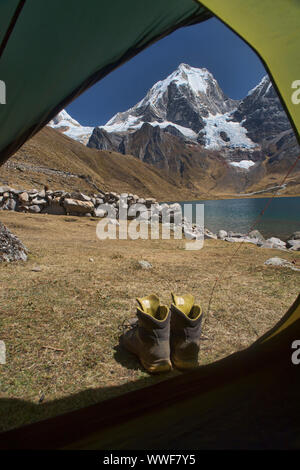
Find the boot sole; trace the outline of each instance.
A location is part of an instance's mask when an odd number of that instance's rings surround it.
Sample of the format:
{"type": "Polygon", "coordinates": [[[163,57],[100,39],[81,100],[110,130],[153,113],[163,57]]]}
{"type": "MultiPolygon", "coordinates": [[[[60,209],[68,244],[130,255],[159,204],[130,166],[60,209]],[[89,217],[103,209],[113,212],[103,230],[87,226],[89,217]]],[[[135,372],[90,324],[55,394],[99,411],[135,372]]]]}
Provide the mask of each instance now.
{"type": "Polygon", "coordinates": [[[186,370],[193,370],[199,367],[199,363],[197,362],[193,363],[185,362],[178,361],[180,362],[178,362],[173,359],[171,359],[174,367],[175,368],[179,370],[185,371],[186,370]]]}
{"type": "Polygon", "coordinates": [[[133,354],[138,358],[142,365],[148,372],[152,374],[156,374],[168,372],[173,369],[172,368],[172,364],[169,360],[163,359],[151,364],[148,363],[140,357],[137,351],[130,347],[130,343],[128,344],[125,342],[123,338],[121,338],[121,345],[128,351],[133,354]]]}
{"type": "Polygon", "coordinates": [[[162,360],[153,364],[149,364],[142,359],[138,356],[137,356],[143,366],[149,373],[154,374],[164,373],[168,372],[172,370],[172,366],[171,362],[166,360],[162,360]]]}

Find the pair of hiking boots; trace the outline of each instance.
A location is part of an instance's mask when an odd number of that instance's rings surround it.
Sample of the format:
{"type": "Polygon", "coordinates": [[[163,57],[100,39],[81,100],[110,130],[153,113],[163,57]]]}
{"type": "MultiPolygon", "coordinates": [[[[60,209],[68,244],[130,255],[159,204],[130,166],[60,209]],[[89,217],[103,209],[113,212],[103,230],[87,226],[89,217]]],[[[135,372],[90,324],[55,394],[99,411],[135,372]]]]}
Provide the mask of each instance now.
{"type": "Polygon", "coordinates": [[[141,298],[136,299],[138,303],[137,314],[137,320],[131,329],[125,332],[120,339],[124,347],[129,351],[137,356],[145,369],[151,373],[158,373],[167,372],[172,369],[172,365],[178,369],[183,370],[192,369],[198,366],[198,357],[201,331],[202,315],[202,310],[200,306],[194,304],[194,298],[191,294],[181,295],[176,295],[172,293],[172,303],[170,308],[165,305],[161,305],[158,297],[154,294],[141,298]]]}

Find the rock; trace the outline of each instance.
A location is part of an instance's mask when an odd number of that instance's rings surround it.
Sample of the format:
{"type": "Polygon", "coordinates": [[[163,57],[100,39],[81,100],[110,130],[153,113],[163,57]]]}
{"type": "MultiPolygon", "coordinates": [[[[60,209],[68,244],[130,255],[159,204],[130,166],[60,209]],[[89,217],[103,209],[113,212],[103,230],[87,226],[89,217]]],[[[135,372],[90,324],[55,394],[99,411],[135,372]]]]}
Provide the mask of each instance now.
{"type": "Polygon", "coordinates": [[[37,213],[41,212],[41,207],[38,205],[37,204],[29,206],[28,211],[28,212],[33,213],[37,213]]]}
{"type": "Polygon", "coordinates": [[[5,192],[10,192],[12,188],[8,187],[10,186],[4,185],[6,186],[0,186],[0,194],[7,193],[5,192]]]}
{"type": "Polygon", "coordinates": [[[205,229],[204,230],[204,239],[217,239],[217,235],[210,231],[211,230],[205,229]]]}
{"type": "Polygon", "coordinates": [[[14,235],[9,231],[5,225],[0,222],[0,262],[23,261],[27,261],[27,249],[19,239],[19,238],[14,235]]]}
{"type": "Polygon", "coordinates": [[[138,204],[133,204],[129,207],[128,212],[128,219],[133,219],[145,212],[148,214],[148,211],[145,205],[140,203],[136,203],[138,204]]]}
{"type": "Polygon", "coordinates": [[[269,249],[275,249],[286,250],[286,248],[285,247],[281,245],[275,244],[269,241],[265,241],[264,243],[258,243],[258,246],[262,248],[269,249]]]}
{"type": "Polygon", "coordinates": [[[189,240],[196,239],[196,235],[193,231],[189,230],[184,230],[184,232],[185,238],[189,240]]]}
{"type": "Polygon", "coordinates": [[[29,196],[27,192],[22,192],[24,193],[19,194],[18,198],[21,204],[25,204],[26,206],[26,202],[27,204],[29,200],[29,196]]]}
{"type": "Polygon", "coordinates": [[[90,262],[94,262],[94,259],[93,258],[89,258],[89,259],[90,262]]]}
{"type": "Polygon", "coordinates": [[[29,206],[23,205],[19,205],[18,207],[18,211],[21,212],[28,212],[29,206]]]}
{"type": "Polygon", "coordinates": [[[229,242],[234,242],[238,243],[247,242],[251,242],[251,239],[249,239],[245,237],[229,237],[229,236],[224,238],[224,241],[229,242]]]}
{"type": "Polygon", "coordinates": [[[224,240],[225,236],[226,238],[228,234],[225,230],[219,230],[218,234],[218,238],[222,240],[224,240]]]}
{"type": "Polygon", "coordinates": [[[146,198],[145,203],[147,208],[150,208],[152,204],[155,204],[156,203],[156,199],[152,198],[146,198]]]}
{"type": "Polygon", "coordinates": [[[144,269],[148,270],[152,268],[153,267],[152,264],[147,261],[143,260],[139,260],[141,261],[138,261],[138,265],[142,268],[140,269],[144,269]]]}
{"type": "Polygon", "coordinates": [[[15,200],[11,197],[7,200],[7,201],[5,205],[4,207],[3,205],[3,209],[5,210],[9,210],[12,211],[16,210],[17,204],[15,200]]]}
{"type": "Polygon", "coordinates": [[[289,238],[289,240],[300,240],[300,231],[297,231],[293,233],[289,238]]]}
{"type": "Polygon", "coordinates": [[[91,201],[84,201],[76,199],[69,198],[65,198],[63,202],[66,212],[72,215],[77,214],[84,214],[92,212],[94,210],[94,206],[91,201]]]}
{"type": "Polygon", "coordinates": [[[29,196],[31,197],[35,197],[38,193],[38,190],[37,189],[33,189],[29,191],[27,191],[29,196]]]}
{"type": "Polygon", "coordinates": [[[269,259],[263,263],[266,265],[284,267],[289,268],[296,271],[300,271],[300,268],[295,267],[294,264],[284,259],[278,257],[274,257],[269,259]]]}
{"type": "Polygon", "coordinates": [[[102,218],[106,216],[107,215],[107,211],[103,209],[99,208],[95,208],[93,212],[93,215],[96,217],[102,218]]]}
{"type": "Polygon", "coordinates": [[[263,242],[259,242],[258,245],[259,246],[262,248],[274,249],[278,249],[285,250],[286,248],[286,243],[281,240],[280,239],[275,237],[271,237],[263,242]]]}
{"type": "Polygon", "coordinates": [[[257,230],[255,230],[251,231],[248,235],[248,236],[250,239],[254,239],[260,242],[264,242],[265,240],[265,239],[261,233],[257,230]]]}
{"type": "Polygon", "coordinates": [[[42,199],[44,199],[46,196],[46,192],[47,191],[43,190],[39,192],[38,192],[37,196],[42,199]]]}
{"type": "Polygon", "coordinates": [[[278,245],[284,247],[286,246],[286,243],[278,238],[274,237],[272,237],[266,240],[266,241],[275,244],[273,245],[278,245]]]}
{"type": "Polygon", "coordinates": [[[300,239],[298,240],[299,239],[296,239],[292,240],[288,240],[287,243],[287,248],[288,248],[293,251],[300,251],[300,239]]]}
{"type": "Polygon", "coordinates": [[[174,219],[174,218],[178,219],[178,217],[181,217],[182,219],[182,208],[179,203],[174,203],[169,206],[169,212],[171,217],[171,221],[175,220],[174,219]]]}
{"type": "Polygon", "coordinates": [[[64,207],[60,205],[60,199],[59,197],[55,197],[50,203],[50,204],[44,207],[41,212],[43,213],[55,215],[66,215],[66,211],[64,207]]]}
{"type": "Polygon", "coordinates": [[[67,193],[65,191],[61,190],[57,190],[53,192],[53,196],[56,197],[64,197],[67,193]]]}
{"type": "Polygon", "coordinates": [[[112,225],[118,226],[120,225],[118,221],[115,219],[110,218],[109,220],[108,218],[108,223],[112,225]]]}
{"type": "Polygon", "coordinates": [[[95,205],[99,205],[104,203],[104,200],[101,198],[96,198],[96,202],[95,205]]]}
{"type": "Polygon", "coordinates": [[[46,205],[47,203],[47,201],[45,199],[35,198],[33,200],[32,198],[31,204],[36,205],[34,204],[39,205],[46,205]]]}
{"type": "Polygon", "coordinates": [[[228,237],[231,238],[244,238],[245,236],[246,235],[241,233],[230,231],[228,233],[228,237]]]}
{"type": "Polygon", "coordinates": [[[80,192],[74,192],[72,193],[71,194],[71,198],[75,200],[84,201],[91,201],[91,198],[88,196],[80,192]]]}

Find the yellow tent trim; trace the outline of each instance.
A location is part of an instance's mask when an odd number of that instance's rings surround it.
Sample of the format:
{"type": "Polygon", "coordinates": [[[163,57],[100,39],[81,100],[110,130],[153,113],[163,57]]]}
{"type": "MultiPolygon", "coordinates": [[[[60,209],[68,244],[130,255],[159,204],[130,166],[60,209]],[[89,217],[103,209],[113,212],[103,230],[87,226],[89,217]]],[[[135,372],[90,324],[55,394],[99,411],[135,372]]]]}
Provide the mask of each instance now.
{"type": "Polygon", "coordinates": [[[300,106],[293,97],[296,90],[292,86],[295,81],[300,79],[299,58],[299,46],[300,4],[299,0],[265,0],[261,1],[253,0],[205,0],[197,2],[207,7],[214,14],[243,38],[250,46],[256,50],[264,62],[273,79],[274,83],[282,97],[286,108],[294,123],[295,129],[299,139],[300,119],[300,106]]]}

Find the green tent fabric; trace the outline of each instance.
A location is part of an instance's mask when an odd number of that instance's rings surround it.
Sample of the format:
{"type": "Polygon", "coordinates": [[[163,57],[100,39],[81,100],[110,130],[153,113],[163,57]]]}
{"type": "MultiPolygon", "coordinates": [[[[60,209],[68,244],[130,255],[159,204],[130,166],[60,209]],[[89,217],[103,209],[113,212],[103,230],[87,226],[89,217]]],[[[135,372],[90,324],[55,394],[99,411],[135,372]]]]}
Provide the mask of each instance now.
{"type": "MultiPolygon", "coordinates": [[[[106,74],[153,42],[181,26],[196,23],[216,15],[242,37],[256,50],[267,66],[299,138],[300,120],[300,106],[292,101],[292,83],[300,78],[300,66],[297,49],[300,43],[300,5],[298,0],[205,0],[169,0],[87,1],[41,2],[37,0],[27,0],[0,61],[0,78],[7,84],[7,105],[0,105],[0,161],[4,161],[28,138],[36,132],[70,101],[106,74]]],[[[56,447],[79,448],[133,448],[192,449],[226,447],[282,447],[300,448],[300,426],[298,421],[300,381],[299,367],[291,362],[291,345],[294,340],[300,340],[300,295],[283,319],[249,348],[215,363],[156,385],[115,398],[99,404],[20,429],[11,431],[0,436],[0,448],[51,448],[56,447]]],[[[0,0],[0,39],[2,39],[17,6],[17,1],[0,0]]]]}
{"type": "MultiPolygon", "coordinates": [[[[39,130],[73,99],[101,78],[153,42],[181,26],[191,24],[212,16],[206,9],[192,0],[165,0],[161,1],[121,0],[90,0],[86,2],[69,0],[54,0],[43,2],[39,0],[27,0],[16,23],[0,62],[0,79],[5,82],[7,90],[7,105],[0,105],[0,162],[3,162],[31,136],[39,130]]],[[[0,0],[0,35],[2,39],[19,1],[15,0],[0,0]]]]}

